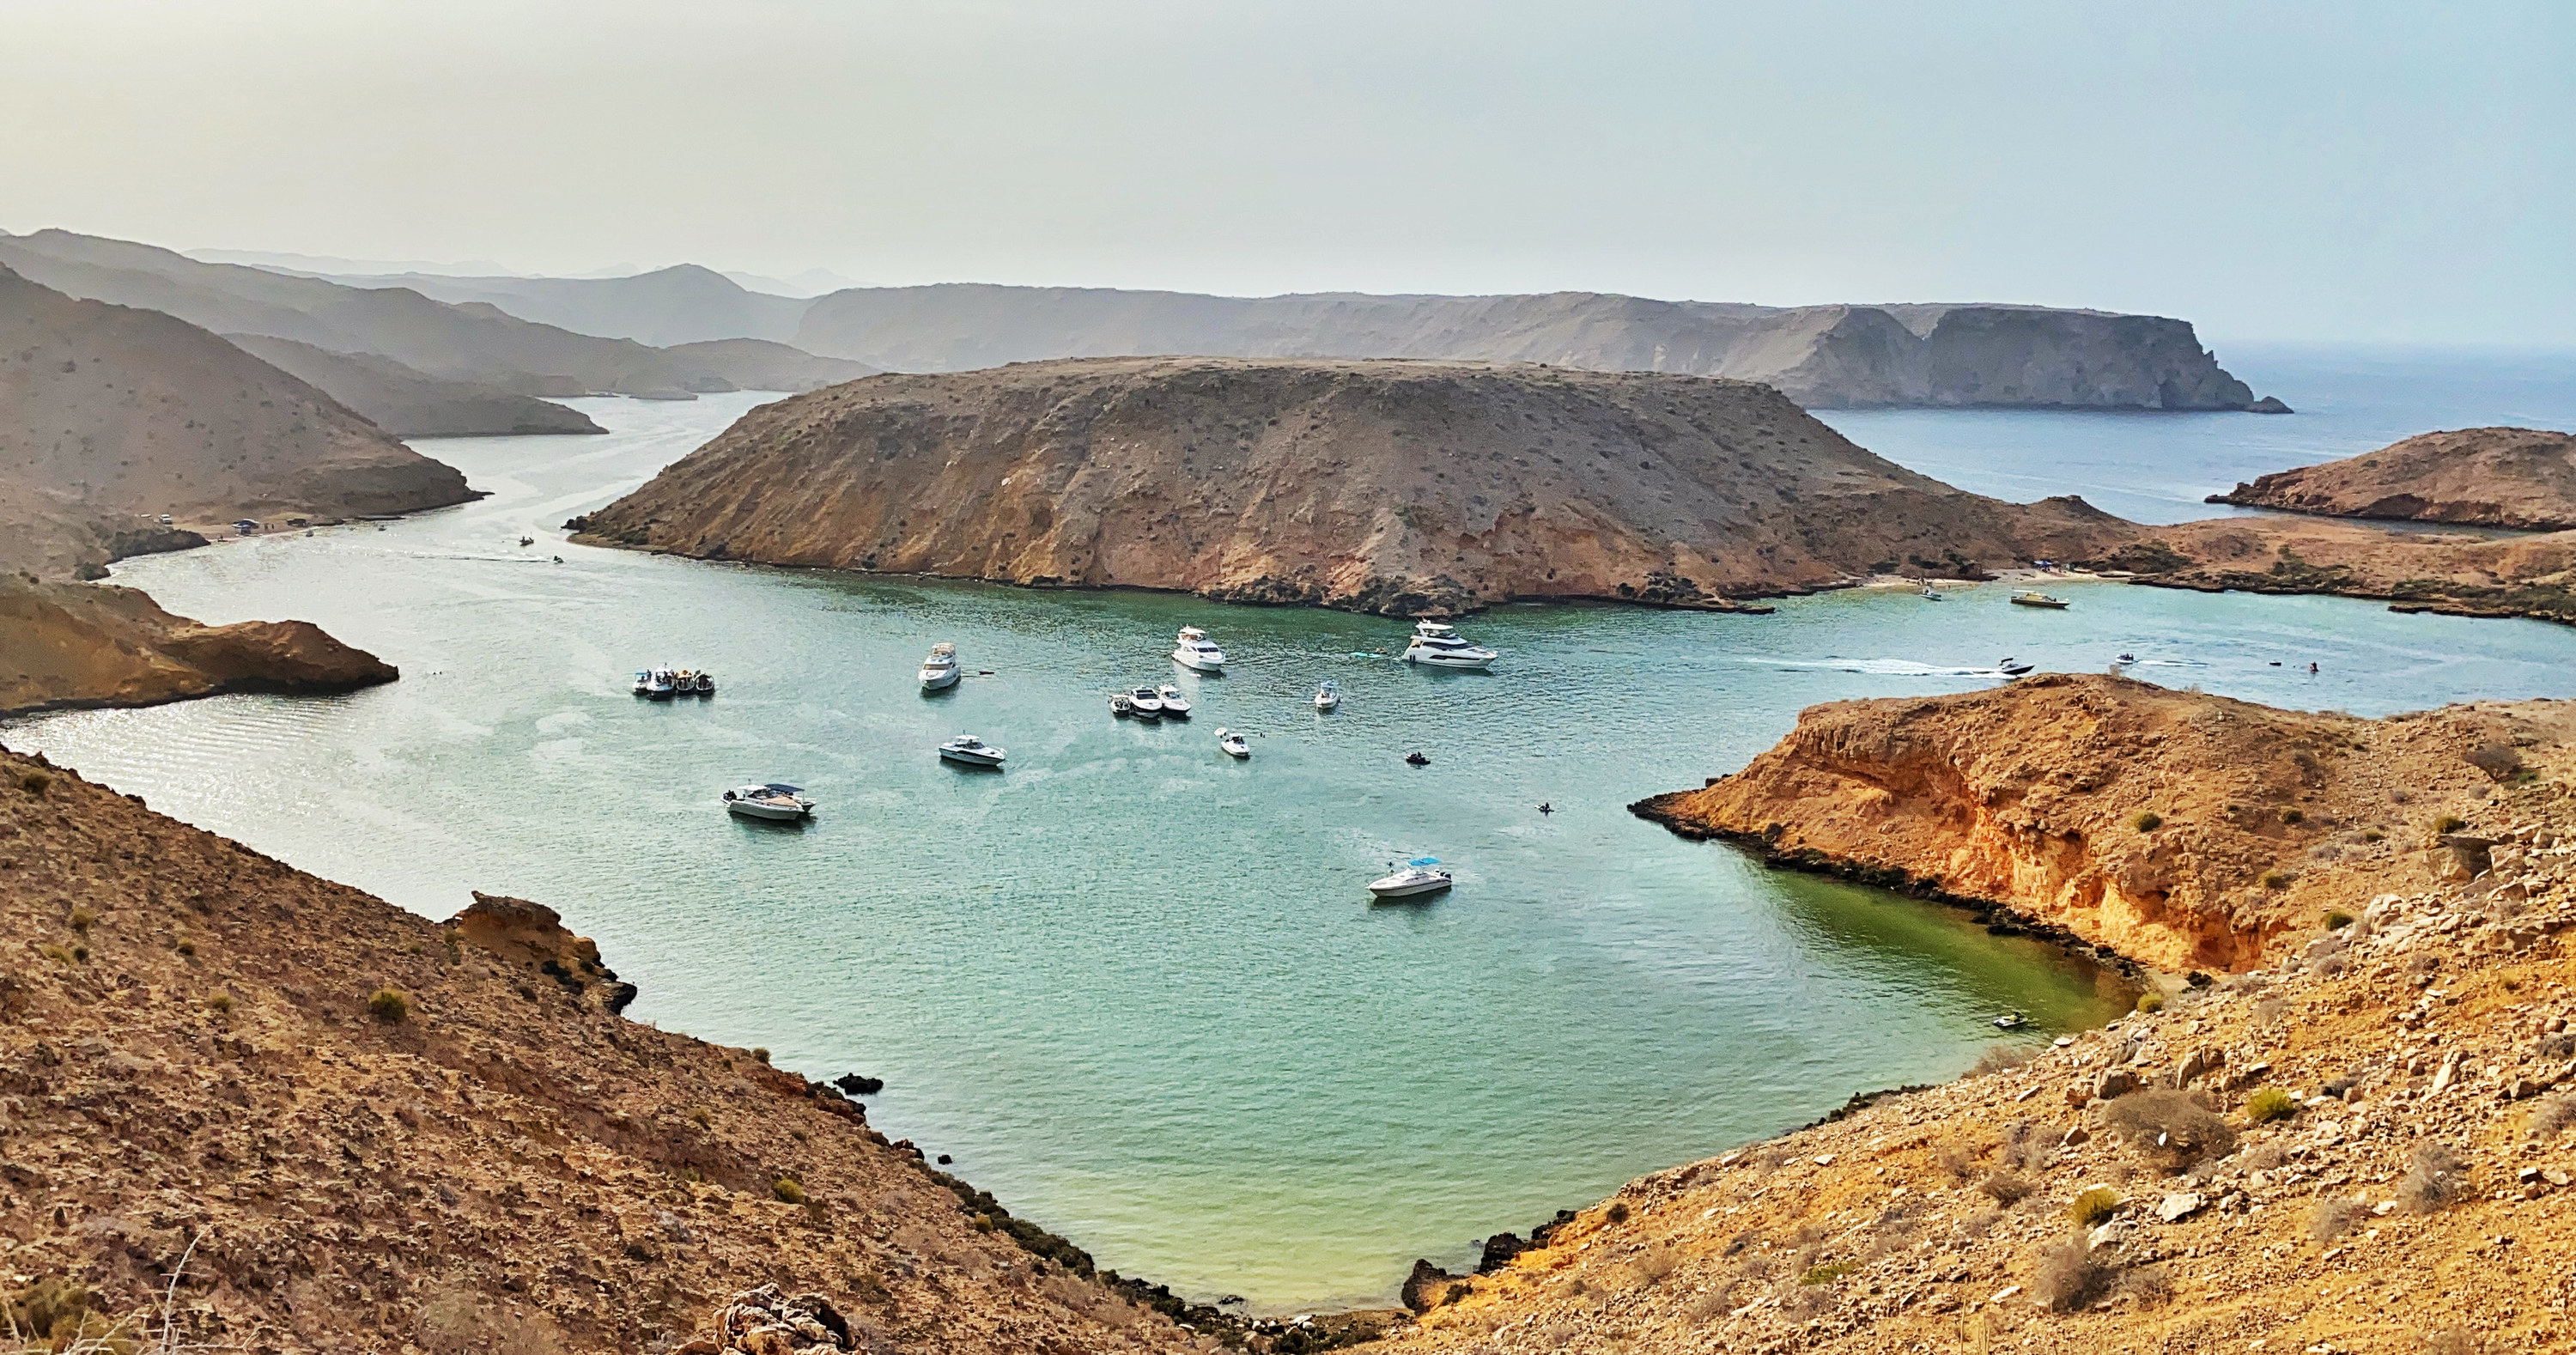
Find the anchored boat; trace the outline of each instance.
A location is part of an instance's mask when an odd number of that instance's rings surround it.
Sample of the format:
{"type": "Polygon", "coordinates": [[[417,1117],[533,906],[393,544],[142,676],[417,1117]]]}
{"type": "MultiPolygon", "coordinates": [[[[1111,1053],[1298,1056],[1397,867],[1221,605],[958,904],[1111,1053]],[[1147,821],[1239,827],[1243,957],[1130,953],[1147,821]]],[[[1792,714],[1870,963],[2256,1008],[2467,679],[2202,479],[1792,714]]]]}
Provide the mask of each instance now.
{"type": "Polygon", "coordinates": [[[1385,899],[1416,897],[1446,891],[1452,887],[1453,878],[1449,872],[1440,868],[1440,861],[1432,856],[1412,859],[1400,866],[1390,863],[1390,874],[1371,882],[1367,887],[1374,897],[1385,899]]]}
{"type": "Polygon", "coordinates": [[[722,798],[728,811],[737,816],[775,821],[796,820],[811,817],[816,804],[799,788],[781,783],[762,783],[743,786],[725,792],[722,798]]]}

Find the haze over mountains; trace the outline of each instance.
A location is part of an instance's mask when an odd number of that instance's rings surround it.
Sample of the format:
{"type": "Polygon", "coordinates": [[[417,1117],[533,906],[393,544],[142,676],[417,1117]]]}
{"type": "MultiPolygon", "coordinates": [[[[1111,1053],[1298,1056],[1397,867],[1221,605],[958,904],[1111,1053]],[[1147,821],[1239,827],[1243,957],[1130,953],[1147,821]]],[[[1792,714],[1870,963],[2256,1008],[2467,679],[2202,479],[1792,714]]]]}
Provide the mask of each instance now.
{"type": "Polygon", "coordinates": [[[1173,355],[1252,357],[1414,358],[1533,362],[1596,370],[1642,370],[1765,381],[1807,407],[2006,405],[2203,410],[2256,408],[2255,393],[2220,367],[2185,320],[2027,306],[1927,304],[1785,308],[1572,292],[1478,297],[1321,294],[1239,298],[1173,292],[964,284],[847,289],[809,300],[752,291],[710,268],[682,265],[622,278],[461,277],[422,273],[337,278],[354,287],[400,287],[459,305],[480,305],[572,331],[674,346],[733,336],[784,343],[806,352],[897,371],[953,371],[1070,357],[1173,355]]]}

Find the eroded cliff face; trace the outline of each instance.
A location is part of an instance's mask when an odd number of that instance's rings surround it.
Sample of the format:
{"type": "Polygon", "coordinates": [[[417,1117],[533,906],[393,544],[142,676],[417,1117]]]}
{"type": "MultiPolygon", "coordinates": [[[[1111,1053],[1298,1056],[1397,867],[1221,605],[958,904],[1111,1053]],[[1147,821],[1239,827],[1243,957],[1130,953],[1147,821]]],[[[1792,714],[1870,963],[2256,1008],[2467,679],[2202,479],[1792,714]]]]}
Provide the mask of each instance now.
{"type": "Polygon", "coordinates": [[[1820,588],[1883,568],[1959,573],[2040,556],[2071,558],[2133,539],[2136,529],[2070,498],[2019,506],[1958,491],[1868,454],[1763,385],[1701,378],[1459,363],[1105,359],[1032,364],[948,375],[883,375],[761,408],[636,492],[577,524],[587,539],[710,558],[978,578],[1045,586],[1139,586],[1259,603],[1316,604],[1402,615],[1454,612],[1515,598],[1598,598],[1684,606],[1820,588]]]}
{"type": "Polygon", "coordinates": [[[1997,690],[1945,697],[1844,702],[1807,709],[1790,735],[1739,772],[1700,789],[1641,801],[1637,811],[1688,835],[1727,837],[1790,863],[2004,906],[2028,919],[2164,970],[2240,971],[2264,966],[2280,938],[2313,929],[2327,900],[2348,899],[2361,875],[2420,881],[2420,865],[2401,865],[2400,848],[2420,845],[2446,804],[2472,805],[2495,781],[2465,756],[2488,745],[2511,746],[2524,732],[2511,714],[2469,706],[2386,721],[2284,711],[2105,676],[2042,675],[1997,690]]]}
{"type": "Polygon", "coordinates": [[[2463,524],[2555,532],[2576,529],[2576,435],[2531,428],[2487,427],[2421,434],[2362,455],[2265,475],[2209,501],[2328,516],[2463,524]]]}
{"type": "Polygon", "coordinates": [[[162,610],[140,591],[118,587],[0,577],[0,716],[49,709],[154,705],[226,692],[339,693],[396,680],[398,669],[301,621],[249,621],[210,627],[162,610]]]}

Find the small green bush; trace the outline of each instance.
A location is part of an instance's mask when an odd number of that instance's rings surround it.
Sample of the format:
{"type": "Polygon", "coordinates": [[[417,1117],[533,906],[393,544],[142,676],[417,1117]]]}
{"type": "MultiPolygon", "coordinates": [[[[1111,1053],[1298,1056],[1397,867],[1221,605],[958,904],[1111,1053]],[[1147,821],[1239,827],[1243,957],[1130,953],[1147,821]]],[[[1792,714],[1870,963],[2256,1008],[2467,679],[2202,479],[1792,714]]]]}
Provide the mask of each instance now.
{"type": "Polygon", "coordinates": [[[1801,1285],[1814,1286],[1832,1283],[1855,1270],[1857,1264],[1849,1261],[1813,1265],[1801,1276],[1801,1285]]]}
{"type": "Polygon", "coordinates": [[[2293,877],[2288,873],[2276,870],[2264,873],[2259,882],[2265,889],[2276,890],[2287,887],[2292,881],[2293,877]]]}
{"type": "Polygon", "coordinates": [[[53,779],[50,773],[41,769],[31,769],[22,770],[17,779],[21,789],[31,796],[43,796],[49,788],[53,779]]]}
{"type": "Polygon", "coordinates": [[[229,993],[219,992],[207,999],[207,1007],[217,1013],[229,1013],[233,1008],[235,1000],[229,993]]]}
{"type": "Polygon", "coordinates": [[[2350,912],[2339,910],[2328,910],[2324,918],[2324,924],[2328,930],[2338,930],[2351,926],[2357,920],[2350,912]]]}
{"type": "Polygon", "coordinates": [[[2161,1011],[2165,1005],[2165,999],[2161,992],[2150,989],[2139,994],[2133,1007],[2137,1012],[2150,1014],[2161,1011]]]}
{"type": "Polygon", "coordinates": [[[2467,826],[2466,821],[2454,815],[2445,814],[2437,818],[2434,826],[2435,832],[2444,834],[2457,832],[2467,826]]]}
{"type": "Polygon", "coordinates": [[[75,963],[76,959],[71,950],[57,944],[47,944],[40,947],[40,954],[61,964],[68,965],[75,963]]]}
{"type": "Polygon", "coordinates": [[[2366,843],[2377,843],[2385,840],[2386,834],[2376,829],[2363,831],[2362,840],[2366,843]]]}
{"type": "Polygon", "coordinates": [[[195,943],[190,939],[182,938],[175,943],[174,950],[181,956],[193,957],[196,953],[195,943]]]}
{"type": "Polygon", "coordinates": [[[2079,1227],[2090,1229],[2109,1219],[2119,1208],[2123,1201],[2118,1191],[2107,1185],[2093,1187],[2079,1194],[2069,1205],[2069,1215],[2079,1227]]]}
{"type": "Polygon", "coordinates": [[[2300,1108],[2298,1100],[2278,1087],[2264,1087],[2254,1092],[2244,1103],[2245,1116],[2253,1123],[2270,1123],[2288,1119],[2296,1115],[2300,1108]]]}
{"type": "Polygon", "coordinates": [[[1613,1202],[1609,1207],[1607,1214],[1608,1221],[1613,1224],[1624,1224],[1630,1216],[1630,1211],[1624,1202],[1613,1202]]]}
{"type": "Polygon", "coordinates": [[[2279,816],[2282,823],[2289,825],[2296,825],[2302,823],[2304,819],[2304,814],[2302,810],[2295,808],[2286,808],[2281,811],[2279,816]]]}
{"type": "Polygon", "coordinates": [[[755,1047],[750,1051],[752,1056],[757,1062],[766,1065],[771,1062],[771,1051],[765,1047],[755,1047]]]}
{"type": "Polygon", "coordinates": [[[69,915],[69,924],[76,933],[85,937],[91,928],[98,920],[98,914],[93,910],[85,906],[75,906],[69,915]]]}
{"type": "Polygon", "coordinates": [[[2152,833],[2163,825],[2163,820],[2160,815],[2149,809],[2138,813],[2132,820],[2133,828],[2142,833],[2152,833]]]}
{"type": "Polygon", "coordinates": [[[407,1021],[411,1013],[409,1000],[404,993],[391,987],[381,987],[368,998],[367,1008],[377,1019],[387,1024],[399,1024],[407,1021]]]}
{"type": "Polygon", "coordinates": [[[780,1175],[773,1183],[773,1194],[779,1201],[793,1205],[800,1205],[806,1202],[807,1196],[800,1182],[790,1175],[780,1175]]]}

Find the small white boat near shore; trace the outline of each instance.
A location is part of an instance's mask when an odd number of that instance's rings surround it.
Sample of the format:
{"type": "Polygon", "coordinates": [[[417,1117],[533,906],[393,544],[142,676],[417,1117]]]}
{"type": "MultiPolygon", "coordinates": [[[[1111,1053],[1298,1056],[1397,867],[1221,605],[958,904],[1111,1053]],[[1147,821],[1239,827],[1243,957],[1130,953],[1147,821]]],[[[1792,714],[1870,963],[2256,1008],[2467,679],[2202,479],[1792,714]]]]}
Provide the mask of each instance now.
{"type": "Polygon", "coordinates": [[[918,670],[918,681],[922,691],[931,692],[949,689],[958,683],[961,674],[954,643],[941,642],[934,645],[918,670]]]}
{"type": "Polygon", "coordinates": [[[1185,626],[1179,632],[1171,657],[1175,662],[1199,672],[1214,674],[1221,673],[1227,661],[1223,652],[1209,639],[1204,631],[1194,626],[1185,626]]]}
{"type": "Polygon", "coordinates": [[[959,736],[940,745],[938,753],[942,759],[964,765],[998,769],[1003,766],[1006,758],[1005,750],[984,743],[976,736],[969,734],[959,736]]]}
{"type": "Polygon", "coordinates": [[[811,817],[816,804],[800,788],[782,783],[760,783],[738,787],[723,793],[722,801],[729,812],[737,816],[772,821],[798,820],[811,817]]]}
{"type": "Polygon", "coordinates": [[[1369,883],[1368,890],[1378,899],[1395,899],[1417,897],[1447,891],[1453,886],[1453,875],[1440,867],[1440,861],[1433,857],[1413,858],[1400,866],[1390,862],[1390,874],[1369,883]]]}

